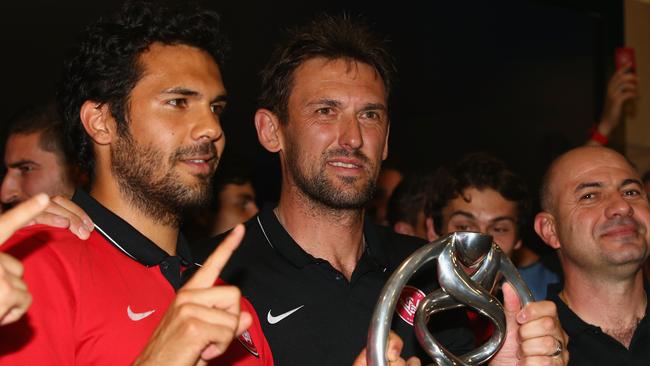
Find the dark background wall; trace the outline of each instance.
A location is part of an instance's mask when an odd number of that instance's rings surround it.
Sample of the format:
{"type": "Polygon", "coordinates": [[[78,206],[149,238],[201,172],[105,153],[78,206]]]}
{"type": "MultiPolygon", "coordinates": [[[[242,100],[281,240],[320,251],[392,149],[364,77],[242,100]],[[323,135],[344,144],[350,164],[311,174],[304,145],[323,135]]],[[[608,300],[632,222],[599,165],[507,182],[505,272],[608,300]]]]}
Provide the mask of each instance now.
{"type": "MultiPolygon", "coordinates": [[[[224,71],[230,100],[224,124],[228,139],[226,161],[250,166],[255,173],[258,190],[263,199],[273,199],[279,177],[275,159],[258,146],[252,120],[258,88],[258,73],[284,28],[307,20],[322,11],[365,15],[379,32],[389,36],[399,72],[399,81],[394,91],[392,117],[390,157],[407,170],[429,170],[461,153],[478,150],[488,150],[503,158],[535,187],[545,165],[551,157],[564,148],[584,142],[588,127],[595,122],[600,111],[606,81],[612,69],[613,48],[622,42],[622,1],[462,1],[394,2],[387,6],[377,1],[334,1],[325,2],[247,1],[203,1],[222,14],[225,29],[233,44],[232,60],[224,71]]],[[[118,6],[120,1],[27,1],[5,3],[0,18],[0,37],[3,47],[2,97],[0,101],[0,122],[23,106],[51,97],[65,49],[88,22],[118,6]]]]}

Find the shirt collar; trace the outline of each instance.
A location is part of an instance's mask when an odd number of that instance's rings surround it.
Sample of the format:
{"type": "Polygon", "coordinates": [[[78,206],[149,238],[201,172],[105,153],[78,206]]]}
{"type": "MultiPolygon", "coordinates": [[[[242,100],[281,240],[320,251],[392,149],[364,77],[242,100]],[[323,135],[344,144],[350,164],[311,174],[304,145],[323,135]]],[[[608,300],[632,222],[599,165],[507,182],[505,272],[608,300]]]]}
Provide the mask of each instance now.
{"type": "MultiPolygon", "coordinates": [[[[266,205],[260,212],[256,219],[267,241],[267,244],[271,246],[296,267],[301,268],[311,263],[316,263],[321,261],[303,250],[294,240],[279,221],[273,210],[273,205],[266,205]]],[[[380,242],[380,238],[374,225],[367,217],[364,221],[364,233],[366,245],[363,256],[368,255],[374,263],[383,268],[387,267],[388,259],[384,250],[380,242]]]]}
{"type": "MultiPolygon", "coordinates": [[[[559,319],[564,329],[570,337],[575,336],[586,331],[600,328],[585,322],[567,306],[567,305],[559,296],[559,292],[561,292],[562,288],[560,284],[555,283],[548,286],[547,293],[547,297],[556,304],[559,319]]],[[[645,314],[643,321],[647,321],[650,310],[650,306],[646,305],[645,314]]],[[[650,287],[648,283],[645,283],[644,286],[646,293],[650,293],[650,287]]]]}
{"type": "MultiPolygon", "coordinates": [[[[78,205],[88,214],[95,224],[95,229],[108,241],[126,255],[148,267],[159,265],[163,261],[170,257],[167,253],[133,227],[127,222],[102,205],[83,190],[77,189],[71,200],[78,205]]],[[[184,268],[193,264],[188,244],[183,235],[179,233],[177,241],[176,256],[180,259],[180,263],[184,268]]]]}

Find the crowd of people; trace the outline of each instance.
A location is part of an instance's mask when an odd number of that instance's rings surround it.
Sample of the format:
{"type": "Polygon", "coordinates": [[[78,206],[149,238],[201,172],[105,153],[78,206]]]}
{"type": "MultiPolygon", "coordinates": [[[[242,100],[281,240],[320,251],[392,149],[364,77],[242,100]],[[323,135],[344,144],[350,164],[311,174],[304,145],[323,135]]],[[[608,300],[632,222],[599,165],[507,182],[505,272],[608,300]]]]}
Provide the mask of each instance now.
{"type": "MultiPolygon", "coordinates": [[[[187,365],[365,365],[368,328],[382,289],[399,264],[422,245],[459,230],[487,233],[515,263],[536,300],[523,306],[511,286],[501,282],[494,291],[503,303],[508,332],[500,349],[489,361],[491,365],[646,365],[650,359],[650,340],[644,267],[648,254],[650,207],[642,176],[624,156],[603,144],[621,120],[624,103],[637,97],[637,76],[624,66],[610,78],[604,111],[585,145],[565,152],[549,165],[540,187],[541,211],[534,215],[531,193],[524,180],[501,160],[485,152],[463,155],[431,172],[408,173],[393,165],[382,165],[389,153],[389,98],[396,71],[385,40],[364,23],[348,16],[324,15],[289,30],[262,70],[259,106],[252,118],[261,147],[280,158],[281,182],[278,202],[258,207],[249,175],[220,165],[226,142],[220,119],[229,99],[222,70],[229,47],[217,13],[197,6],[166,7],[154,2],[136,0],[85,28],[76,50],[65,63],[55,105],[35,106],[14,117],[7,130],[4,157],[6,169],[0,192],[4,213],[0,218],[0,351],[0,364],[187,365]],[[550,255],[528,249],[522,233],[531,227],[550,248],[550,255]]],[[[492,324],[471,308],[437,314],[430,330],[446,349],[459,356],[484,343],[494,331],[492,324]]],[[[385,356],[390,365],[421,365],[432,361],[415,336],[412,309],[397,308],[385,356]]],[[[426,292],[439,287],[431,270],[415,274],[403,293],[415,307],[426,292]]]]}

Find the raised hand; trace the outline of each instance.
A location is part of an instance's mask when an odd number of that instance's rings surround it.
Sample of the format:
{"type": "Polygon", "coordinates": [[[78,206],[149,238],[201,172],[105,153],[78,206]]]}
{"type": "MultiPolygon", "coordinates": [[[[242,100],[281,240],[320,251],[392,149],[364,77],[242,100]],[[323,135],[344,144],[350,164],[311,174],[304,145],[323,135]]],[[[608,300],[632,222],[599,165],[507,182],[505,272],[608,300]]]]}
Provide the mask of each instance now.
{"type": "MultiPolygon", "coordinates": [[[[25,313],[31,303],[32,299],[26,285],[22,280],[23,270],[22,264],[14,258],[4,253],[0,253],[0,325],[4,325],[16,321],[25,313]]],[[[39,194],[11,209],[5,213],[0,217],[0,243],[4,243],[13,233],[31,221],[47,207],[49,200],[48,196],[44,194],[39,194]]]]}
{"type": "Polygon", "coordinates": [[[223,268],[243,237],[244,231],[243,225],[238,225],[217,248],[188,282],[179,290],[175,299],[168,309],[145,349],[134,365],[189,365],[202,364],[224,353],[233,339],[243,333],[252,323],[252,316],[245,312],[240,312],[240,290],[233,286],[214,286],[223,268]]]}
{"type": "Polygon", "coordinates": [[[504,306],[506,315],[507,333],[504,345],[491,361],[489,365],[568,365],[569,355],[566,347],[569,341],[568,336],[563,330],[558,319],[557,310],[554,303],[550,301],[540,301],[530,303],[522,309],[518,296],[509,284],[505,283],[502,287],[504,298],[504,306]]]}
{"type": "Polygon", "coordinates": [[[607,137],[615,127],[620,123],[623,109],[624,102],[638,97],[637,76],[630,72],[630,65],[621,68],[614,73],[610,79],[607,88],[606,98],[600,122],[597,127],[599,132],[607,137]]]}
{"type": "Polygon", "coordinates": [[[51,200],[44,212],[34,218],[31,222],[61,228],[68,228],[74,234],[83,240],[87,239],[94,228],[94,224],[90,218],[80,207],[70,200],[64,197],[58,196],[54,196],[51,200]]]}

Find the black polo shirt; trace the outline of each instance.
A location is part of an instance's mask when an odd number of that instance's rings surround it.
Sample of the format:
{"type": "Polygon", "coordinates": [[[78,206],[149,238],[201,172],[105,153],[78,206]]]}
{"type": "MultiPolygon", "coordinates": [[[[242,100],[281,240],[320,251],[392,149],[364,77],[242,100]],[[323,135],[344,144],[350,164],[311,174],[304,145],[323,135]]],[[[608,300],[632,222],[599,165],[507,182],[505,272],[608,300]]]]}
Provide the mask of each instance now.
{"type": "Polygon", "coordinates": [[[177,240],[176,255],[172,257],[166,252],[142,234],[127,222],[106,208],[85,192],[79,189],[74,194],[72,201],[81,207],[90,217],[95,225],[95,229],[110,243],[132,259],[147,267],[159,266],[161,272],[173,288],[177,291],[199,267],[192,261],[190,248],[184,236],[180,233],[177,240]]]}
{"type": "MultiPolygon", "coordinates": [[[[587,323],[577,316],[559,297],[560,285],[549,285],[548,290],[548,298],[556,304],[560,321],[565,331],[569,336],[568,350],[570,354],[569,365],[581,366],[606,365],[646,366],[650,364],[650,324],[647,306],[645,316],[638,325],[628,349],[616,340],[601,330],[601,328],[587,323]]],[[[646,293],[650,293],[650,288],[646,285],[646,293]]]]}
{"type": "MultiPolygon", "coordinates": [[[[392,272],[405,258],[425,242],[419,239],[394,233],[386,228],[377,226],[366,221],[364,228],[366,248],[349,281],[326,261],[312,256],[304,251],[291,237],[277,219],[271,207],[265,207],[258,215],[246,223],[246,234],[241,244],[221,273],[224,280],[239,287],[255,308],[261,321],[264,334],[269,342],[276,365],[349,365],[365,346],[370,320],[381,289],[392,272]]],[[[436,322],[436,337],[459,355],[472,348],[472,333],[463,327],[458,327],[457,319],[449,317],[449,321],[436,322]]],[[[423,357],[411,326],[395,315],[392,326],[405,341],[404,356],[416,355],[423,357]]],[[[196,257],[204,261],[206,253],[210,253],[224,236],[220,236],[201,247],[203,254],[196,257]]],[[[435,285],[435,274],[428,273],[427,283],[435,285]]]]}

